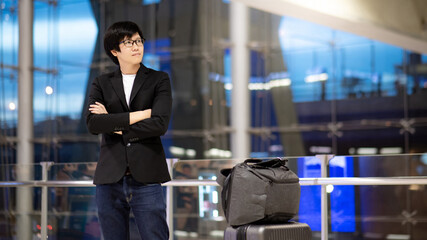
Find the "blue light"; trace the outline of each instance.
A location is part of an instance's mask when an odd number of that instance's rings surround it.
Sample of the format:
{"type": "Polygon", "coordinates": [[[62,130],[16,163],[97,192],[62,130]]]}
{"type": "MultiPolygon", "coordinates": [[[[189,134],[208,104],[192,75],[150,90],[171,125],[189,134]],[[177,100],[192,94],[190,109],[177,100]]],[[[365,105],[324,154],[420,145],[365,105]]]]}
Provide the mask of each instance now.
{"type": "Polygon", "coordinates": [[[143,0],[142,3],[144,5],[156,4],[161,2],[161,0],[143,0]]]}
{"type": "Polygon", "coordinates": [[[151,68],[155,70],[161,70],[160,67],[160,60],[159,56],[155,55],[156,54],[145,53],[143,59],[143,63],[146,67],[151,68]]]}
{"type": "Polygon", "coordinates": [[[421,162],[426,165],[427,165],[427,154],[423,154],[421,157],[421,162]]]}
{"type": "MultiPolygon", "coordinates": [[[[331,226],[333,232],[354,232],[356,228],[355,219],[355,195],[354,186],[334,186],[334,190],[330,193],[331,226]]],[[[299,221],[307,224],[311,227],[312,231],[321,231],[321,207],[320,209],[321,186],[303,186],[301,189],[301,196],[299,212],[299,221]]],[[[354,177],[353,166],[353,157],[336,157],[330,161],[330,177],[354,177]]],[[[320,159],[313,157],[298,158],[298,176],[301,178],[316,178],[321,176],[320,167],[320,159]]]]}
{"type": "MultiPolygon", "coordinates": [[[[321,231],[321,208],[320,204],[321,186],[302,186],[301,189],[300,205],[299,210],[299,222],[306,223],[309,225],[312,231],[321,231]]],[[[321,176],[320,169],[320,159],[313,157],[298,158],[298,176],[301,178],[316,178],[321,176]]]]}
{"type": "MultiPolygon", "coordinates": [[[[34,62],[36,66],[45,69],[55,67],[54,61],[56,61],[55,51],[57,51],[57,68],[61,73],[56,81],[60,82],[59,86],[55,87],[57,96],[57,110],[56,114],[61,115],[66,115],[72,118],[80,118],[86,90],[87,82],[92,80],[89,77],[92,58],[95,48],[98,32],[98,27],[91,6],[90,1],[79,1],[74,4],[63,4],[57,9],[58,13],[58,19],[49,19],[49,12],[50,7],[44,2],[35,2],[34,33],[34,62]],[[56,40],[53,36],[57,36],[56,40]]],[[[45,94],[46,80],[51,77],[44,73],[36,73],[34,76],[34,122],[43,121],[52,109],[45,94]]]]}
{"type": "MultiPolygon", "coordinates": [[[[294,102],[301,102],[353,98],[354,92],[367,93],[377,92],[379,88],[384,96],[396,96],[395,81],[399,78],[394,67],[401,65],[404,60],[403,52],[400,48],[349,33],[339,31],[323,26],[286,16],[282,18],[278,29],[279,41],[287,71],[292,78],[292,84],[291,88],[294,102]],[[347,80],[356,74],[361,79],[352,86],[346,85],[347,80]],[[321,80],[327,78],[316,76],[328,72],[328,77],[331,81],[321,80]],[[314,77],[306,79],[308,75],[314,77]]],[[[406,87],[410,89],[414,81],[410,79],[406,87]]]]}
{"type": "MultiPolygon", "coordinates": [[[[355,215],[355,193],[354,186],[344,186],[338,185],[334,187],[334,191],[330,194],[331,212],[331,227],[332,231],[337,232],[353,232],[356,230],[355,215]]],[[[354,177],[353,162],[353,157],[334,157],[330,162],[330,177],[354,177]]]]}

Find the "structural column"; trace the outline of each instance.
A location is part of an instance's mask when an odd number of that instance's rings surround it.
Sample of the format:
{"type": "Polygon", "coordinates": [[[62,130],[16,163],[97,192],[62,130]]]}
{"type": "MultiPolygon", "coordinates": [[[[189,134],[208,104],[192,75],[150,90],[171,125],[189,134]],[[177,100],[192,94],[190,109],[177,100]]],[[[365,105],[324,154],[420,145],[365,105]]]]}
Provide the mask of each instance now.
{"type": "MultiPolygon", "coordinates": [[[[33,168],[32,168],[34,152],[33,139],[33,0],[20,0],[18,5],[19,27],[19,57],[18,94],[18,124],[17,133],[18,137],[17,154],[17,162],[16,175],[18,181],[33,180],[33,168]]],[[[32,239],[32,225],[31,220],[33,196],[32,195],[32,188],[22,187],[17,187],[17,239],[32,239]]]]}
{"type": "Polygon", "coordinates": [[[233,155],[233,158],[245,158],[249,157],[250,151],[250,136],[248,132],[250,121],[250,102],[248,85],[249,81],[249,67],[250,61],[249,57],[248,40],[249,34],[248,30],[249,20],[249,10],[247,6],[238,2],[230,2],[230,34],[232,47],[231,48],[231,54],[232,68],[231,72],[233,88],[232,91],[232,103],[231,122],[233,129],[231,146],[233,155]]]}

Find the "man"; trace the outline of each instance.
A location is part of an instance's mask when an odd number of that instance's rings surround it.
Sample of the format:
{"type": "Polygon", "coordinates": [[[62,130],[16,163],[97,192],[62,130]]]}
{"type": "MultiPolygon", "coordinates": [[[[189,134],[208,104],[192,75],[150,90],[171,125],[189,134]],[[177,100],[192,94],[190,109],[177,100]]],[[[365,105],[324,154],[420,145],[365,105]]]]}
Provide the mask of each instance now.
{"type": "Polygon", "coordinates": [[[94,181],[96,185],[96,199],[99,218],[104,239],[109,240],[129,239],[129,213],[133,212],[141,239],[146,240],[167,240],[169,235],[166,219],[166,205],[160,183],[166,182],[170,180],[162,144],[160,138],[167,130],[170,118],[172,100],[170,82],[168,74],[147,68],[141,63],[144,52],[144,40],[142,32],[134,22],[117,22],[108,28],[104,36],[104,47],[107,54],[119,68],[114,72],[102,75],[94,80],[90,89],[89,102],[89,109],[86,120],[89,131],[94,134],[102,134],[102,139],[97,167],[95,172],[94,181]]]}

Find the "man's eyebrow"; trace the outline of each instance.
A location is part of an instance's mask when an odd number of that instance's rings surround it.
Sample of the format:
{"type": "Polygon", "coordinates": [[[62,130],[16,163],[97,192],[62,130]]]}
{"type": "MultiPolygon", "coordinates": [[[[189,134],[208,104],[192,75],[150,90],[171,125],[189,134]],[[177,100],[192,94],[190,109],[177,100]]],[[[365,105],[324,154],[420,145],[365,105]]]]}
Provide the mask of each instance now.
{"type": "MultiPolygon", "coordinates": [[[[132,38],[131,38],[125,38],[121,41],[132,40],[132,38]]],[[[139,37],[134,40],[139,40],[143,38],[139,37]]]]}

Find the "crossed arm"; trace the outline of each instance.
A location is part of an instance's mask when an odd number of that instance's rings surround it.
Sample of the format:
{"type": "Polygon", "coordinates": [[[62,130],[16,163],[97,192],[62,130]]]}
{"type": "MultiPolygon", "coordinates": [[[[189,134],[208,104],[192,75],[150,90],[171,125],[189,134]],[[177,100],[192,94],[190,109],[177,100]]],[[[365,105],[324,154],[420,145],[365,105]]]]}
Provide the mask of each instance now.
{"type": "MultiPolygon", "coordinates": [[[[129,114],[129,125],[131,125],[143,120],[151,117],[151,109],[146,109],[146,110],[131,112],[129,114]]],[[[89,107],[89,111],[93,114],[108,114],[108,113],[104,105],[98,102],[95,102],[95,104],[91,104],[89,107]]],[[[117,131],[113,133],[122,135],[122,131],[117,131]]]]}
{"type": "MultiPolygon", "coordinates": [[[[97,77],[92,84],[89,96],[89,104],[86,119],[87,127],[90,133],[95,134],[107,133],[114,134],[121,134],[126,142],[136,142],[146,138],[159,137],[165,134],[168,128],[171,113],[172,101],[170,80],[167,74],[163,73],[153,77],[153,85],[149,86],[149,91],[153,91],[153,98],[149,109],[131,112],[111,112],[112,110],[107,111],[107,106],[104,101],[104,92],[97,77]]],[[[108,91],[112,89],[105,88],[108,91]]]]}

